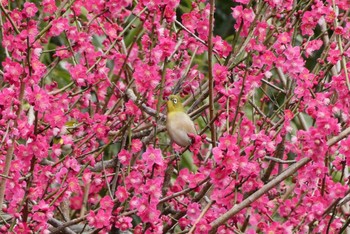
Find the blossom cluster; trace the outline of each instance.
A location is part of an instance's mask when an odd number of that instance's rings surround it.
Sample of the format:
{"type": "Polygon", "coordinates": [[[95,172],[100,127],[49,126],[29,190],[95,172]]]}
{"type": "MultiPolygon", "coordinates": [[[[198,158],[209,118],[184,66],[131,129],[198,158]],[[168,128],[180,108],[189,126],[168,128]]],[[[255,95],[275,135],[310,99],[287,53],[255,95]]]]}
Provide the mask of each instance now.
{"type": "Polygon", "coordinates": [[[350,33],[349,0],[333,0],[284,1],[278,0],[250,1],[246,0],[222,1],[138,0],[76,0],[60,1],[48,0],[28,2],[6,0],[0,2],[1,54],[0,63],[0,233],[115,233],[120,230],[138,233],[340,233],[348,229],[349,220],[350,112],[350,33]],[[199,135],[194,137],[191,147],[183,148],[170,142],[165,132],[166,97],[173,93],[180,93],[187,110],[196,123],[199,135]],[[215,30],[221,24],[226,25],[227,34],[215,30]],[[226,15],[220,1],[230,6],[230,13],[226,15]]]}

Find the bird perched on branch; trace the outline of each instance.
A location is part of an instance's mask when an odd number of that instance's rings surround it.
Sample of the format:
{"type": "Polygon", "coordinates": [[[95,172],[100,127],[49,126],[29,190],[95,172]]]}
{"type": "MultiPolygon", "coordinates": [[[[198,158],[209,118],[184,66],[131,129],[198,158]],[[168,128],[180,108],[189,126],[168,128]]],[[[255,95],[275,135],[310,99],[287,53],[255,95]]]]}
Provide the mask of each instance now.
{"type": "Polygon", "coordinates": [[[192,140],[189,135],[193,134],[193,136],[197,134],[194,124],[189,115],[185,113],[182,103],[178,95],[170,95],[167,102],[167,116],[166,125],[168,133],[172,141],[181,146],[185,147],[191,144],[192,140]]]}

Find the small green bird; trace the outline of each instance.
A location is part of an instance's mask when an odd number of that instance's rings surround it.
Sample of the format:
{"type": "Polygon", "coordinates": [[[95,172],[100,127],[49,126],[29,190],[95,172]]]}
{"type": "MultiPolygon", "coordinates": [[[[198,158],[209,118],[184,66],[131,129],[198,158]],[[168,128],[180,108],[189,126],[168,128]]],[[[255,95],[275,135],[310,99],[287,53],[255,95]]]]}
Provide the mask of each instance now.
{"type": "Polygon", "coordinates": [[[194,123],[189,116],[185,112],[182,103],[178,95],[170,95],[167,104],[167,116],[166,125],[168,133],[172,141],[173,141],[178,145],[185,147],[191,144],[192,141],[188,134],[197,134],[194,123]]]}

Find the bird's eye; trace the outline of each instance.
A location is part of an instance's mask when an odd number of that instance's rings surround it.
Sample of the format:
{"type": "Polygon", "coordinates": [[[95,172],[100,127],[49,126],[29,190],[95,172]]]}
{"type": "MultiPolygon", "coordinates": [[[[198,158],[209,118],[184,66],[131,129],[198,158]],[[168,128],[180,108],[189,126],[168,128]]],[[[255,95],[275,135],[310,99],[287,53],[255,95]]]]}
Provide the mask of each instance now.
{"type": "Polygon", "coordinates": [[[177,99],[173,99],[173,103],[176,104],[177,104],[177,99]]]}

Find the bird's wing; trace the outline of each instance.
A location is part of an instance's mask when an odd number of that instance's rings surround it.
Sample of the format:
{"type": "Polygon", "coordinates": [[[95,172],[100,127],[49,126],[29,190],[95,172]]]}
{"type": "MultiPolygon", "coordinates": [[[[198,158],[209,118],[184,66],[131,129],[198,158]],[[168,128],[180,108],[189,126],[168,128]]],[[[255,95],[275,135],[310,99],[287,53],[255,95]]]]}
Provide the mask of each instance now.
{"type": "Polygon", "coordinates": [[[184,119],[185,124],[182,126],[184,126],[184,130],[188,133],[197,134],[197,133],[194,123],[188,115],[186,113],[186,117],[184,119]]]}

